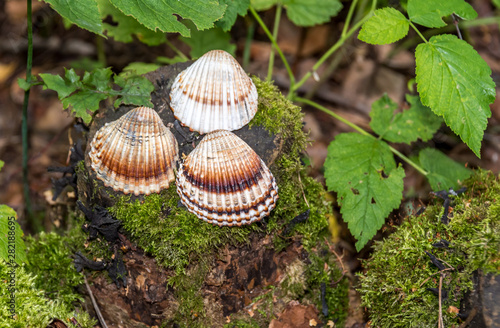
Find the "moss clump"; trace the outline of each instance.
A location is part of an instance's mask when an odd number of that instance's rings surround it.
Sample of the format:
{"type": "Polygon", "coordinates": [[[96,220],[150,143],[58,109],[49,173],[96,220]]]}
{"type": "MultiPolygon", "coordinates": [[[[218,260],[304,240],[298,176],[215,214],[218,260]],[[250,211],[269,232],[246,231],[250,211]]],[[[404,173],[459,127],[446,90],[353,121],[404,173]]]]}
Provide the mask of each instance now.
{"type": "MultiPolygon", "coordinates": [[[[431,252],[437,257],[455,268],[446,272],[442,285],[448,292],[448,298],[443,301],[443,309],[453,306],[458,307],[465,292],[472,287],[472,272],[478,269],[496,274],[500,273],[500,185],[498,180],[491,172],[479,171],[465,183],[468,189],[464,194],[457,197],[454,202],[453,216],[449,225],[442,224],[440,218],[443,212],[442,204],[430,206],[422,216],[409,216],[397,231],[384,240],[375,243],[373,256],[365,262],[366,272],[360,276],[361,281],[358,290],[361,294],[363,304],[371,312],[372,327],[435,327],[438,316],[438,298],[426,288],[438,288],[439,280],[438,269],[432,265],[425,251],[431,252]],[[449,249],[437,249],[431,246],[443,239],[451,243],[449,249]]],[[[443,311],[444,326],[449,326],[459,323],[456,315],[443,311]]]]}
{"type": "Polygon", "coordinates": [[[124,229],[128,231],[135,242],[148,253],[153,255],[164,267],[175,269],[176,273],[184,273],[185,268],[189,263],[196,262],[201,257],[205,258],[209,257],[215,248],[222,244],[229,243],[234,244],[247,242],[249,233],[261,230],[258,225],[251,225],[236,229],[227,227],[220,227],[203,223],[193,214],[178,206],[179,198],[173,185],[167,191],[145,197],[144,201],[137,200],[131,203],[124,196],[109,210],[117,219],[121,221],[124,229]]]}
{"type": "Polygon", "coordinates": [[[0,285],[0,318],[1,318],[0,327],[18,328],[33,327],[46,327],[52,319],[58,318],[66,323],[70,327],[76,327],[69,322],[69,318],[74,317],[83,328],[89,328],[94,327],[95,321],[91,319],[87,313],[83,311],[75,311],[74,306],[57,298],[51,298],[47,297],[48,293],[44,290],[38,287],[37,277],[28,272],[25,266],[18,266],[15,270],[15,313],[14,318],[9,310],[10,292],[9,282],[11,278],[11,268],[6,265],[4,261],[0,261],[0,275],[2,282],[0,285]]]}

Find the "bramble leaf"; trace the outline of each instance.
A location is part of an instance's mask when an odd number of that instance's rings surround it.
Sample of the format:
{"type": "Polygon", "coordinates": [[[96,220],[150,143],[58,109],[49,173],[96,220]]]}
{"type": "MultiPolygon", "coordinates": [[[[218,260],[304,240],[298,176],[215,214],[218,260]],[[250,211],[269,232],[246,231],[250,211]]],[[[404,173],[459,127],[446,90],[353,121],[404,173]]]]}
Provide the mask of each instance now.
{"type": "Polygon", "coordinates": [[[102,36],[102,23],[96,0],[79,0],[77,4],[67,0],[43,0],[50,4],[52,8],[60,14],[64,18],[82,28],[102,36]]]}
{"type": "Polygon", "coordinates": [[[0,205],[0,259],[4,260],[12,265],[16,264],[20,264],[27,261],[25,244],[23,238],[22,240],[23,233],[17,221],[17,214],[13,209],[6,205],[0,205]]]}
{"type": "Polygon", "coordinates": [[[236,20],[238,15],[245,16],[250,5],[250,0],[219,0],[219,4],[226,4],[227,6],[226,10],[223,17],[215,23],[217,27],[219,27],[225,32],[229,31],[234,24],[236,20]]]}
{"type": "Polygon", "coordinates": [[[477,13],[472,6],[463,0],[448,0],[444,1],[426,0],[408,0],[407,10],[409,16],[412,21],[421,25],[432,28],[443,27],[447,25],[442,19],[442,17],[450,15],[454,13],[461,18],[467,20],[475,19],[477,17],[477,13]]]}
{"type": "Polygon", "coordinates": [[[337,136],[335,140],[328,146],[328,154],[325,164],[325,176],[328,189],[337,192],[343,218],[348,224],[349,230],[358,240],[355,247],[359,250],[371,239],[384,223],[386,218],[392,210],[398,207],[402,198],[404,171],[402,167],[397,168],[392,153],[386,143],[372,137],[354,133],[344,133],[337,136]]]}
{"type": "Polygon", "coordinates": [[[171,33],[179,32],[182,36],[189,37],[190,33],[189,29],[177,19],[177,15],[185,19],[191,20],[196,26],[198,30],[208,29],[214,26],[214,22],[222,17],[226,7],[224,4],[220,4],[214,0],[192,0],[188,1],[170,0],[110,0],[110,2],[126,15],[134,17],[137,21],[153,31],[159,30],[171,33]]]}
{"type": "Polygon", "coordinates": [[[132,76],[126,79],[120,76],[115,76],[114,82],[123,89],[119,92],[120,96],[114,103],[114,106],[117,107],[121,104],[131,104],[139,106],[143,106],[154,107],[150,100],[151,94],[154,90],[154,86],[146,77],[135,75],[137,76],[132,76]]]}
{"type": "Polygon", "coordinates": [[[297,25],[302,26],[311,26],[328,22],[332,16],[336,16],[343,6],[339,0],[283,0],[283,4],[287,11],[287,15],[290,20],[297,25]]]}
{"type": "Polygon", "coordinates": [[[398,105],[394,102],[385,94],[378,100],[373,103],[370,115],[371,119],[370,126],[376,133],[384,139],[391,142],[397,142],[410,144],[420,138],[424,141],[431,139],[442,123],[442,119],[433,113],[429,108],[422,105],[418,96],[406,95],[407,101],[411,104],[410,108],[394,115],[394,111],[398,109],[398,105]]]}
{"type": "MultiPolygon", "coordinates": [[[[221,28],[216,27],[205,31],[198,31],[194,28],[190,29],[192,33],[190,38],[179,37],[180,39],[191,47],[190,55],[193,60],[200,57],[210,50],[224,50],[234,56],[236,48],[236,45],[230,43],[231,37],[229,33],[223,31],[221,28]]],[[[193,25],[188,22],[187,23],[188,26],[193,25]]]]}
{"type": "Polygon", "coordinates": [[[152,63],[137,62],[133,62],[123,68],[122,72],[119,75],[125,78],[135,75],[142,75],[155,70],[162,66],[161,65],[152,63]]]}
{"type": "Polygon", "coordinates": [[[420,44],[416,50],[416,74],[417,88],[420,94],[422,104],[431,108],[434,113],[444,118],[445,122],[475,153],[479,158],[482,137],[487,124],[487,120],[491,115],[489,104],[495,100],[495,85],[490,76],[491,70],[486,63],[468,43],[452,35],[439,35],[431,38],[428,43],[420,44]]]}
{"type": "Polygon", "coordinates": [[[377,45],[393,43],[399,40],[408,34],[409,28],[409,23],[407,18],[399,11],[393,8],[387,7],[375,11],[373,16],[364,23],[358,37],[362,41],[372,44],[377,44],[377,45]]]}
{"type": "Polygon", "coordinates": [[[161,31],[154,31],[139,23],[135,18],[126,15],[110,3],[110,0],[97,0],[101,16],[103,20],[110,16],[115,24],[113,25],[107,23],[103,23],[103,30],[107,31],[107,36],[113,37],[116,40],[121,42],[128,43],[133,41],[133,36],[137,37],[138,40],[150,46],[160,45],[166,41],[166,34],[161,31]]]}
{"type": "Polygon", "coordinates": [[[419,156],[419,161],[422,167],[430,173],[426,176],[433,190],[436,191],[452,188],[456,190],[460,187],[459,182],[463,181],[469,177],[472,173],[472,171],[468,169],[462,164],[457,163],[441,152],[432,148],[427,148],[420,151],[419,156]]]}

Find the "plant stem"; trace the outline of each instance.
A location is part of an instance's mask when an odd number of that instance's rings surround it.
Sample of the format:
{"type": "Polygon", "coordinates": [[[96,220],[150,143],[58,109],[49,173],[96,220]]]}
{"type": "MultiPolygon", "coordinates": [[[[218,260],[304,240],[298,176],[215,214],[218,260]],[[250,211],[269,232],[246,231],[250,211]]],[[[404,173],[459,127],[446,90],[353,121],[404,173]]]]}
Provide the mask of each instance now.
{"type": "Polygon", "coordinates": [[[104,48],[104,39],[102,36],[96,35],[96,40],[97,58],[98,62],[102,64],[102,67],[106,67],[106,56],[104,48]]]}
{"type": "Polygon", "coordinates": [[[255,10],[251,5],[249,9],[252,14],[255,18],[266,34],[276,49],[278,53],[284,64],[289,76],[291,87],[295,84],[295,78],[287,60],[274,38],[255,10]]]}
{"type": "Polygon", "coordinates": [[[253,38],[254,38],[255,30],[255,21],[251,19],[247,19],[248,23],[248,29],[246,38],[245,43],[245,45],[243,53],[243,64],[242,66],[246,72],[250,61],[251,46],[253,38]]]}
{"type": "MultiPolygon", "coordinates": [[[[276,8],[275,19],[273,29],[273,37],[276,41],[277,39],[277,35],[278,35],[280,19],[282,12],[282,7],[281,3],[278,3],[276,8]]],[[[272,80],[272,74],[274,66],[275,48],[276,47],[272,46],[269,61],[267,79],[266,77],[267,82],[272,80]]]]}
{"type": "MultiPolygon", "coordinates": [[[[296,97],[295,100],[311,106],[320,110],[326,113],[347,125],[363,135],[375,138],[375,137],[360,127],[342,117],[334,112],[315,102],[301,97],[296,97]]],[[[424,176],[428,176],[428,172],[397,150],[393,147],[389,146],[390,150],[396,155],[413,167],[424,176]]]]}
{"type": "MultiPolygon", "coordinates": [[[[28,88],[25,92],[22,113],[22,145],[23,149],[22,164],[23,186],[25,205],[25,216],[32,227],[34,227],[33,220],[34,220],[31,207],[30,190],[28,175],[28,105],[30,90],[28,88]]],[[[32,79],[31,73],[32,69],[32,55],[33,51],[32,32],[32,0],[27,0],[27,22],[28,44],[26,79],[27,83],[31,83],[32,79]]]]}
{"type": "Polygon", "coordinates": [[[369,13],[366,15],[344,34],[340,38],[318,61],[312,68],[310,71],[305,74],[301,80],[290,87],[290,91],[288,97],[290,99],[295,99],[295,94],[298,89],[307,81],[312,74],[312,72],[316,71],[323,63],[325,61],[339,48],[340,48],[351,35],[360,28],[361,25],[369,18],[370,18],[374,9],[374,5],[376,2],[376,0],[372,0],[372,7],[369,13]]]}
{"type": "Polygon", "coordinates": [[[427,40],[421,33],[409,19],[408,21],[410,25],[416,32],[426,44],[427,43],[429,42],[427,40]]]}
{"type": "Polygon", "coordinates": [[[187,61],[190,59],[185,55],[176,47],[166,38],[165,43],[179,56],[184,60],[187,61]]]}
{"type": "Polygon", "coordinates": [[[343,29],[341,35],[341,37],[345,36],[346,33],[351,21],[354,10],[357,4],[358,0],[354,0],[351,4],[343,29]]]}
{"type": "Polygon", "coordinates": [[[309,105],[318,109],[326,113],[347,125],[360,133],[360,134],[373,137],[372,135],[360,127],[342,117],[334,112],[319,104],[315,102],[308,99],[299,97],[295,97],[295,100],[302,103],[309,105]]]}

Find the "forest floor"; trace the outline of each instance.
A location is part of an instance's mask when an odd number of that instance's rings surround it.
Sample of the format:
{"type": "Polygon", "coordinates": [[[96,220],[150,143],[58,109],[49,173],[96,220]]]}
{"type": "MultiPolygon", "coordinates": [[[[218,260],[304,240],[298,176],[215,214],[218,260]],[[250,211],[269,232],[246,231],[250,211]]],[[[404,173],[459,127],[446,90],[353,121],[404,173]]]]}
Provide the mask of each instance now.
{"type": "MultiPolygon", "coordinates": [[[[311,79],[301,88],[300,93],[313,95],[315,100],[343,117],[369,131],[371,103],[386,93],[404,108],[404,96],[408,91],[408,82],[415,76],[413,51],[417,44],[372,46],[351,38],[337,54],[334,71],[323,77],[322,73],[329,71],[329,62],[317,71],[322,78],[320,84],[311,79]]],[[[0,159],[6,163],[0,174],[0,204],[11,206],[22,216],[24,205],[21,162],[22,158],[21,117],[24,92],[17,84],[17,78],[25,78],[27,45],[26,28],[26,1],[0,2],[0,159]]],[[[149,47],[136,40],[128,44],[119,43],[110,38],[104,40],[74,26],[66,30],[60,16],[44,3],[35,1],[33,5],[34,41],[33,74],[44,73],[61,74],[64,67],[83,66],[97,60],[98,47],[103,46],[107,57],[106,64],[118,72],[131,62],[152,62],[159,56],[174,57],[174,52],[166,45],[149,47]]],[[[45,214],[52,204],[52,178],[58,178],[61,174],[47,172],[48,166],[65,166],[69,160],[69,148],[81,134],[75,127],[75,119],[62,106],[55,92],[35,87],[31,91],[28,113],[29,137],[29,181],[33,209],[48,231],[54,223],[53,217],[45,214]]],[[[472,168],[482,167],[498,174],[500,170],[500,99],[491,105],[492,115],[484,135],[480,159],[452,132],[444,125],[429,143],[416,142],[410,146],[397,145],[399,151],[410,156],[425,146],[435,147],[453,159],[472,168]]],[[[327,24],[306,28],[294,26],[284,15],[280,22],[278,43],[292,65],[294,71],[299,78],[309,71],[317,60],[334,42],[342,27],[335,18],[327,24]]],[[[311,164],[310,174],[323,183],[323,164],[327,155],[327,147],[337,134],[352,131],[349,127],[321,112],[305,106],[304,130],[309,132],[310,144],[305,155],[311,164]]],[[[500,34],[498,24],[472,28],[461,32],[491,68],[494,81],[500,81],[500,34]]],[[[272,46],[262,30],[258,29],[251,44],[249,65],[244,70],[265,79],[272,46]]],[[[429,186],[424,177],[408,166],[406,172],[404,197],[407,204],[427,203],[431,197],[429,186]]],[[[361,269],[359,259],[368,256],[369,246],[360,253],[355,253],[354,242],[343,223],[339,246],[347,252],[344,260],[351,274],[361,269]]],[[[237,46],[236,54],[240,63],[246,39],[246,22],[241,17],[231,32],[232,40],[237,46]]],[[[273,78],[283,93],[287,94],[288,76],[277,58],[273,78]]],[[[495,15],[493,3],[486,0],[473,0],[472,3],[480,18],[495,15]]],[[[353,312],[346,326],[351,327],[363,322],[363,312],[353,312]]],[[[168,35],[169,40],[186,54],[190,48],[175,35],[168,35]]],[[[399,222],[405,214],[403,205],[399,211],[394,211],[388,222],[399,222]]],[[[271,26],[275,13],[271,10],[261,14],[267,26],[271,26]]],[[[25,233],[31,233],[31,228],[22,220],[25,233]]],[[[357,302],[354,290],[351,290],[352,301],[357,302]]],[[[339,14],[346,16],[346,9],[339,14]]]]}

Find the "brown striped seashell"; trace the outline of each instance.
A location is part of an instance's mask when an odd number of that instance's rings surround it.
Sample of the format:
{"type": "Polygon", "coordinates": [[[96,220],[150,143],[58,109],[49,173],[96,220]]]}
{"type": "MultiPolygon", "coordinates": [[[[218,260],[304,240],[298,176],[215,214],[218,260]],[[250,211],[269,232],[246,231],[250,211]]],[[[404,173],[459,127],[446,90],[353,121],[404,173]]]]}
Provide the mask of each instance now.
{"type": "Polygon", "coordinates": [[[146,107],[138,107],[128,112],[116,121],[108,123],[99,129],[92,140],[90,154],[91,166],[99,179],[103,181],[104,185],[126,194],[131,193],[136,195],[143,194],[158,193],[162,189],[169,187],[169,183],[175,179],[173,170],[178,158],[178,147],[176,139],[170,130],[166,128],[158,114],[153,109],[146,107]]]}
{"type": "Polygon", "coordinates": [[[207,134],[199,144],[186,158],[180,166],[176,179],[177,191],[188,210],[207,222],[221,226],[239,226],[258,221],[269,214],[276,204],[278,197],[278,187],[274,177],[261,158],[241,139],[229,131],[220,130],[207,134]]]}
{"type": "Polygon", "coordinates": [[[170,94],[170,105],[176,118],[184,125],[203,134],[221,129],[232,131],[240,128],[247,124],[254,116],[257,111],[258,99],[257,89],[252,81],[239,64],[229,53],[221,50],[213,50],[204,55],[177,76],[172,86],[170,94]]]}

